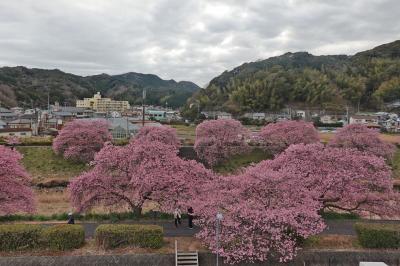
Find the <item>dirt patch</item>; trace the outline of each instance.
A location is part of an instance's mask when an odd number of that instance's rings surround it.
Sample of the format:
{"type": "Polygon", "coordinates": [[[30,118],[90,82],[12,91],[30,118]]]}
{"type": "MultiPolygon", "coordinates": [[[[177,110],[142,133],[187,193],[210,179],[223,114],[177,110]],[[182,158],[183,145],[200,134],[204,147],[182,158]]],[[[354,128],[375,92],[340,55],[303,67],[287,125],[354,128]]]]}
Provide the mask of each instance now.
{"type": "Polygon", "coordinates": [[[318,248],[319,249],[359,249],[360,247],[357,242],[357,238],[356,236],[344,235],[336,235],[332,234],[334,235],[327,235],[313,236],[306,240],[305,244],[305,248],[314,249],[318,248]]]}

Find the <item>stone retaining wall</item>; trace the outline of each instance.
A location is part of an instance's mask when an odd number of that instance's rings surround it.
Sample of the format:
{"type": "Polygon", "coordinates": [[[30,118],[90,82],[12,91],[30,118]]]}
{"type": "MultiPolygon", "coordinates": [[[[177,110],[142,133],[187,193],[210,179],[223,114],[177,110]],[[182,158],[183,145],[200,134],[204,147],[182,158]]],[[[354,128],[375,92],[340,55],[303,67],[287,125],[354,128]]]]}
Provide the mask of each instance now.
{"type": "MultiPolygon", "coordinates": [[[[43,256],[21,257],[0,257],[0,264],[2,266],[62,266],[72,265],[75,266],[87,266],[91,265],[102,266],[116,265],[121,266],[175,266],[174,254],[131,254],[129,255],[68,256],[51,257],[43,256]]],[[[400,266],[400,250],[398,251],[307,251],[299,254],[294,261],[286,264],[270,263],[264,263],[250,264],[246,263],[236,264],[236,266],[265,266],[276,265],[299,266],[358,266],[360,261],[381,261],[391,266],[400,266]]],[[[215,266],[215,255],[208,253],[200,253],[199,258],[200,266],[215,266]]],[[[222,266],[227,264],[219,263],[222,266]]]]}

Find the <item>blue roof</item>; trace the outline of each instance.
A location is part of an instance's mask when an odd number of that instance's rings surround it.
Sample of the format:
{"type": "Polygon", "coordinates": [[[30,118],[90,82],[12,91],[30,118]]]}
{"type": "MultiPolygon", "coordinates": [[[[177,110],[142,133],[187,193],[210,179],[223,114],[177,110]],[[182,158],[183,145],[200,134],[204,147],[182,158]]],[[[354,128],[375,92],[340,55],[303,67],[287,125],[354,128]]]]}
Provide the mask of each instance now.
{"type": "Polygon", "coordinates": [[[166,112],[167,111],[153,110],[147,110],[146,113],[149,114],[165,114],[166,112]]]}

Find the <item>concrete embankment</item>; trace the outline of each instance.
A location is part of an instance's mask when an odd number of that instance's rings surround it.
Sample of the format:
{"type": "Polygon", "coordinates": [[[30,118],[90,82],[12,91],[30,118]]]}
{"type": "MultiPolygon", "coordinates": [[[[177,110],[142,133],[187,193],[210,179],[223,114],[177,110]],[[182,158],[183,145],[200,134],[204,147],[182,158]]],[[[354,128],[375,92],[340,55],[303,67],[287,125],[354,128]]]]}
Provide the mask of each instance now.
{"type": "MultiPolygon", "coordinates": [[[[109,255],[75,256],[64,256],[52,257],[42,256],[20,257],[0,257],[0,266],[68,266],[66,265],[83,266],[95,265],[98,266],[109,266],[113,265],[124,266],[171,266],[175,265],[175,258],[174,254],[132,254],[128,255],[109,255]]],[[[291,262],[285,264],[273,263],[262,263],[250,264],[246,263],[234,264],[237,266],[265,266],[276,265],[299,266],[358,266],[360,261],[379,261],[384,262],[388,265],[393,266],[400,266],[400,251],[333,251],[329,250],[323,251],[308,251],[302,252],[291,262]]],[[[215,255],[208,253],[199,253],[199,266],[215,266],[215,255]]],[[[221,266],[226,265],[221,262],[221,266]]]]}

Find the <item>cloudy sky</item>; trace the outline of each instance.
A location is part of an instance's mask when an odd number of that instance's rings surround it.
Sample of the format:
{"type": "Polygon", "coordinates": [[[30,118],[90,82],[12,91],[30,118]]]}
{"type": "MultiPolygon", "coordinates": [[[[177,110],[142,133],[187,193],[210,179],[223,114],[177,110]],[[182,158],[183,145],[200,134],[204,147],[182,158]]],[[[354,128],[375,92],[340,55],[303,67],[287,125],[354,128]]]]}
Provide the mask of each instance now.
{"type": "Polygon", "coordinates": [[[72,73],[83,75],[105,73],[114,74],[128,72],[154,73],[165,79],[190,80],[202,85],[225,70],[230,69],[244,62],[267,58],[290,51],[308,51],[314,54],[351,54],[400,38],[400,1],[396,0],[212,0],[0,0],[0,66],[24,65],[29,67],[56,68],[72,73]]]}

